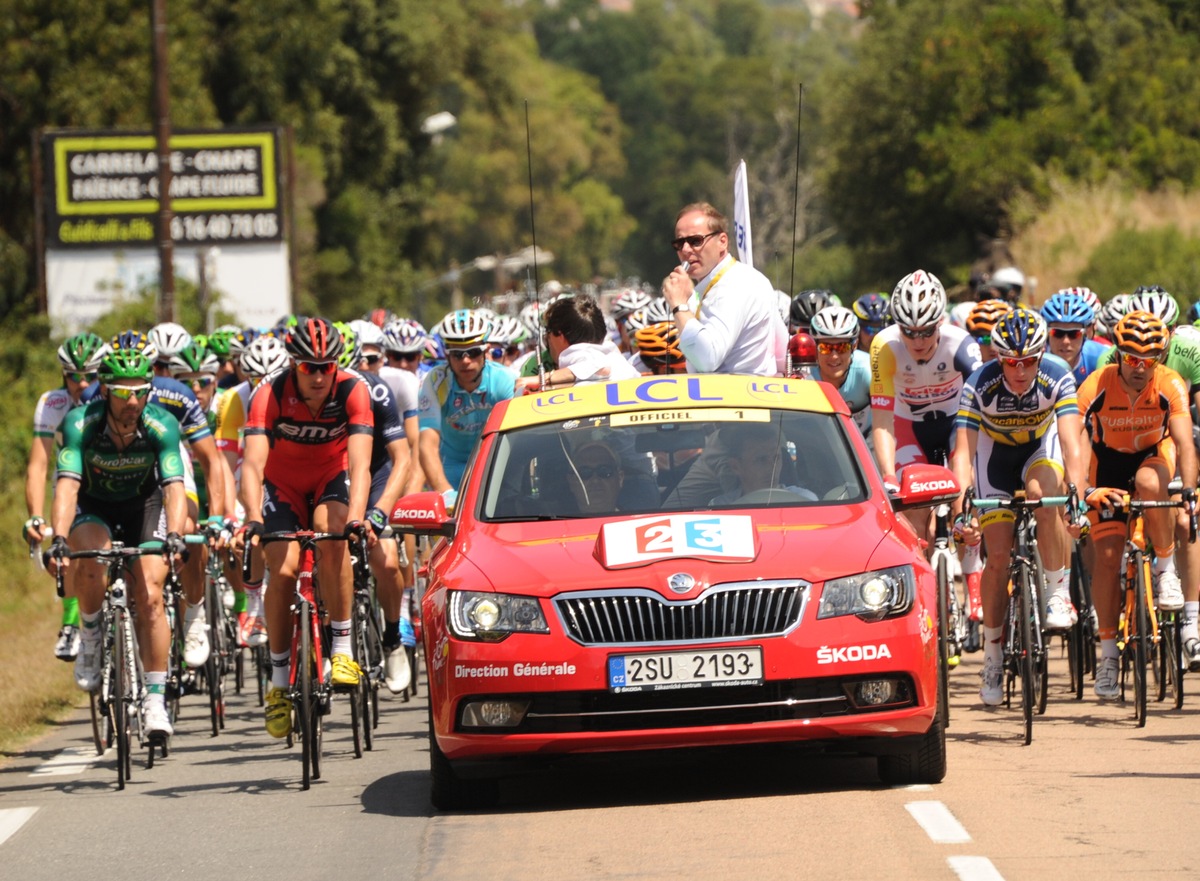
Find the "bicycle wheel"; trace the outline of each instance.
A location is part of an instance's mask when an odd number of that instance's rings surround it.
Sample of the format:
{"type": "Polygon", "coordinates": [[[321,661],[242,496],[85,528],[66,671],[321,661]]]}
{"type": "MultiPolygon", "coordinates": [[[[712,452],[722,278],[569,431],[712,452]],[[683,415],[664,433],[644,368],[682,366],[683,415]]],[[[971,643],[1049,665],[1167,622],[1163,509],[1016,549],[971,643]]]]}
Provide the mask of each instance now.
{"type": "Polygon", "coordinates": [[[1032,740],[1032,729],[1037,693],[1036,677],[1038,672],[1033,649],[1033,611],[1034,569],[1027,563],[1022,563],[1018,569],[1014,591],[1017,602],[1017,612],[1016,649],[1017,671],[1021,681],[1022,707],[1025,734],[1024,743],[1028,746],[1032,740]]]}
{"type": "MultiPolygon", "coordinates": [[[[357,685],[348,693],[353,737],[353,752],[355,758],[361,758],[363,754],[364,730],[367,726],[364,708],[366,703],[363,697],[364,691],[365,669],[357,685]]],[[[361,623],[359,617],[359,603],[355,602],[351,618],[353,655],[361,670],[365,659],[361,623]]]]}
{"type": "Polygon", "coordinates": [[[209,656],[204,666],[204,672],[209,698],[212,736],[216,737],[224,727],[224,697],[223,690],[224,660],[227,650],[225,641],[224,610],[215,582],[210,578],[205,581],[205,609],[210,635],[210,649],[209,656]]]}
{"type": "Polygon", "coordinates": [[[1135,551],[1135,568],[1136,576],[1134,606],[1134,632],[1131,638],[1133,653],[1133,677],[1135,697],[1135,716],[1137,727],[1144,727],[1146,722],[1147,706],[1147,688],[1148,643],[1150,638],[1150,628],[1147,592],[1151,589],[1149,562],[1140,551],[1135,551]]]}
{"type": "Polygon", "coordinates": [[[1092,615],[1089,590],[1086,584],[1086,574],[1082,562],[1082,556],[1076,543],[1072,550],[1069,588],[1072,603],[1078,612],[1077,621],[1067,634],[1068,659],[1072,692],[1076,700],[1083,700],[1086,676],[1095,670],[1095,643],[1091,625],[1092,615]]]}
{"type": "Polygon", "coordinates": [[[306,600],[299,601],[295,614],[299,617],[300,634],[298,656],[292,660],[297,665],[296,682],[299,693],[299,715],[298,734],[301,741],[302,775],[302,790],[309,790],[311,783],[311,771],[314,761],[312,756],[314,745],[311,730],[312,718],[317,715],[313,676],[312,645],[312,607],[306,600]]]}
{"type": "Polygon", "coordinates": [[[130,656],[131,641],[129,632],[133,626],[128,611],[122,607],[114,610],[113,623],[114,630],[112,667],[114,675],[110,706],[117,751],[117,769],[118,789],[123,790],[131,775],[131,745],[132,726],[130,720],[130,712],[136,712],[134,687],[132,678],[133,660],[130,656]]]}
{"type": "Polygon", "coordinates": [[[1182,625],[1180,612],[1169,613],[1169,620],[1164,624],[1160,623],[1160,636],[1162,641],[1165,672],[1165,678],[1170,685],[1174,709],[1182,709],[1184,695],[1183,684],[1183,675],[1185,671],[1182,647],[1182,625]]]}
{"type": "Polygon", "coordinates": [[[321,767],[323,740],[323,717],[329,711],[332,698],[332,685],[330,679],[317,663],[317,651],[316,646],[320,646],[320,655],[324,660],[329,657],[327,648],[328,640],[322,645],[322,630],[319,626],[318,611],[313,605],[309,604],[309,619],[313,640],[314,649],[309,662],[312,680],[312,713],[306,734],[311,744],[310,755],[312,780],[321,779],[321,767]]]}
{"type": "Polygon", "coordinates": [[[948,561],[945,554],[940,550],[936,552],[936,569],[938,633],[938,712],[945,727],[949,727],[949,703],[948,694],[950,647],[951,643],[949,611],[949,592],[953,587],[950,577],[948,561]]]}

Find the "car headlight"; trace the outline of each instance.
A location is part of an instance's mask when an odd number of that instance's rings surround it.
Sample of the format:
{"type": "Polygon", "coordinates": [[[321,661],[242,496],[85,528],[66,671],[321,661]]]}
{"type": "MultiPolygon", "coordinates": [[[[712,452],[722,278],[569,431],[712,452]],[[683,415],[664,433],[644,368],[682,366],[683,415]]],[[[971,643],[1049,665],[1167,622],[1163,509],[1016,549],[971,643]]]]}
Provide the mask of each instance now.
{"type": "Polygon", "coordinates": [[[499,641],[516,632],[537,633],[548,633],[549,629],[538,598],[506,594],[470,591],[451,591],[449,595],[448,623],[453,634],[460,639],[491,641],[499,641]]]}
{"type": "Polygon", "coordinates": [[[903,614],[911,608],[914,592],[914,574],[911,566],[900,566],[826,581],[822,591],[817,614],[818,619],[855,615],[866,621],[875,621],[903,614]]]}

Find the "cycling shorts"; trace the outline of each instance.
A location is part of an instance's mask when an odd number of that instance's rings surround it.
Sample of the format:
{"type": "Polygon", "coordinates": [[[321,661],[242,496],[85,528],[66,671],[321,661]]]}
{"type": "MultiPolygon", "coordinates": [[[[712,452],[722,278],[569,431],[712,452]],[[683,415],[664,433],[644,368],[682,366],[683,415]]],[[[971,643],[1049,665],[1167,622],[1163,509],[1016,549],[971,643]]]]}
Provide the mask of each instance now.
{"type": "MultiPolygon", "coordinates": [[[[1014,445],[998,443],[985,432],[979,431],[974,464],[977,497],[983,499],[1012,498],[1018,490],[1024,489],[1030,469],[1037,465],[1050,465],[1060,477],[1064,474],[1061,449],[1056,421],[1052,421],[1046,432],[1039,438],[1024,444],[1014,445]]],[[[1005,509],[994,509],[980,516],[981,525],[1015,519],[1013,512],[1005,509]]]]}
{"type": "Polygon", "coordinates": [[[917,421],[895,418],[894,427],[896,444],[895,465],[897,470],[911,463],[922,463],[946,465],[953,449],[955,433],[954,424],[955,414],[929,413],[924,420],[917,421]]]}
{"type": "Polygon", "coordinates": [[[98,523],[104,526],[113,540],[120,541],[129,546],[155,540],[164,540],[167,534],[166,517],[161,487],[156,487],[150,495],[123,502],[101,501],[80,493],[78,500],[75,519],[72,524],[72,530],[85,523],[98,523]]]}
{"type": "MultiPolygon", "coordinates": [[[[1134,453],[1120,452],[1099,444],[1093,445],[1093,455],[1089,470],[1089,487],[1108,487],[1124,491],[1131,491],[1136,473],[1142,466],[1161,463],[1170,477],[1176,472],[1176,450],[1173,440],[1166,436],[1157,445],[1134,453]]],[[[1115,511],[1104,508],[1099,510],[1089,510],[1088,515],[1093,527],[1092,537],[1096,539],[1113,534],[1124,534],[1128,516],[1126,511],[1115,511]]]]}
{"type": "Polygon", "coordinates": [[[285,485],[278,485],[268,479],[264,479],[263,521],[266,532],[305,530],[311,528],[311,512],[319,505],[329,502],[338,502],[346,506],[349,502],[349,473],[338,465],[315,473],[314,477],[302,480],[297,480],[285,485]]]}

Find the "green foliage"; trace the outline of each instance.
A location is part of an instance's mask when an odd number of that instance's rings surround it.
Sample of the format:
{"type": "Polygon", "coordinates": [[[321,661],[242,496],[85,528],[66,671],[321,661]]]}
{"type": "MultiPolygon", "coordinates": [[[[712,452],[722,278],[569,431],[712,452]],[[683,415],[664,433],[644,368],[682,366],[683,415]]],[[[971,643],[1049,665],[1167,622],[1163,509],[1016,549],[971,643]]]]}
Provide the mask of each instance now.
{"type": "Polygon", "coordinates": [[[1107,294],[1104,299],[1119,292],[1129,292],[1140,285],[1158,284],[1173,294],[1183,308],[1200,298],[1200,238],[1187,235],[1172,225],[1150,230],[1119,229],[1096,248],[1081,275],[1081,283],[1107,294]]]}

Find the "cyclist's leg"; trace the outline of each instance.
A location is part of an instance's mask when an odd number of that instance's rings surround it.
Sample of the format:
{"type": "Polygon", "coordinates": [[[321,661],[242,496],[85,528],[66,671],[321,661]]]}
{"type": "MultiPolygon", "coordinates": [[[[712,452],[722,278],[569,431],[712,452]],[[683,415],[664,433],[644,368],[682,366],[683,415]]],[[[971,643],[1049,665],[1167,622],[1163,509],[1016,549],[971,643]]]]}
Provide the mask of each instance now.
{"type": "MultiPolygon", "coordinates": [[[[1045,608],[1043,624],[1049,630],[1065,630],[1074,625],[1077,615],[1070,598],[1069,568],[1071,549],[1071,541],[1064,518],[1064,509],[1060,507],[1035,508],[1038,546],[1046,579],[1044,600],[1045,608]]],[[[1053,424],[1029,459],[1025,474],[1025,483],[1028,497],[1032,499],[1065,495],[1066,490],[1062,460],[1056,429],[1053,424]]]]}
{"type": "MultiPolygon", "coordinates": [[[[385,683],[391,693],[399,693],[407,689],[411,676],[407,655],[401,640],[401,625],[406,586],[405,569],[401,567],[399,549],[395,540],[383,539],[376,543],[369,556],[369,563],[375,579],[376,595],[384,617],[383,639],[385,683]]],[[[368,501],[368,509],[375,507],[386,487],[391,473],[391,467],[389,463],[372,475],[372,483],[368,501]]]]}
{"type": "MultiPolygon", "coordinates": [[[[140,653],[146,680],[146,698],[143,706],[146,730],[151,737],[169,737],[173,732],[165,704],[165,695],[168,676],[168,660],[171,635],[163,600],[163,588],[168,572],[167,562],[160,554],[149,554],[135,559],[132,566],[131,593],[137,613],[135,621],[140,653]]],[[[140,529],[131,533],[138,543],[166,538],[166,514],[163,508],[161,490],[157,490],[144,501],[140,529]]]]}
{"type": "MultiPolygon", "coordinates": [[[[101,652],[103,635],[100,628],[101,610],[106,589],[106,568],[99,560],[72,560],[66,575],[74,585],[80,617],[80,646],[74,662],[76,683],[79,688],[89,692],[97,689],[101,672],[101,652]]],[[[68,546],[72,551],[106,548],[112,545],[108,526],[95,515],[83,514],[75,520],[68,537],[68,546]]]]}
{"type": "MultiPolygon", "coordinates": [[[[180,573],[184,596],[184,614],[185,636],[184,659],[190,668],[198,668],[207,661],[210,650],[210,646],[204,601],[205,582],[206,548],[202,546],[193,547],[180,573]]],[[[188,515],[184,526],[185,534],[195,533],[204,513],[190,495],[188,501],[188,515]]]]}
{"type": "MultiPolygon", "coordinates": [[[[1182,585],[1176,568],[1175,555],[1175,512],[1168,508],[1149,509],[1145,513],[1145,529],[1148,542],[1154,553],[1153,574],[1157,593],[1161,602],[1164,597],[1171,610],[1177,610],[1182,604],[1182,585]]],[[[1157,454],[1146,459],[1135,475],[1135,490],[1138,498],[1164,500],[1168,498],[1167,485],[1175,472],[1174,443],[1159,444],[1157,454]]]]}

